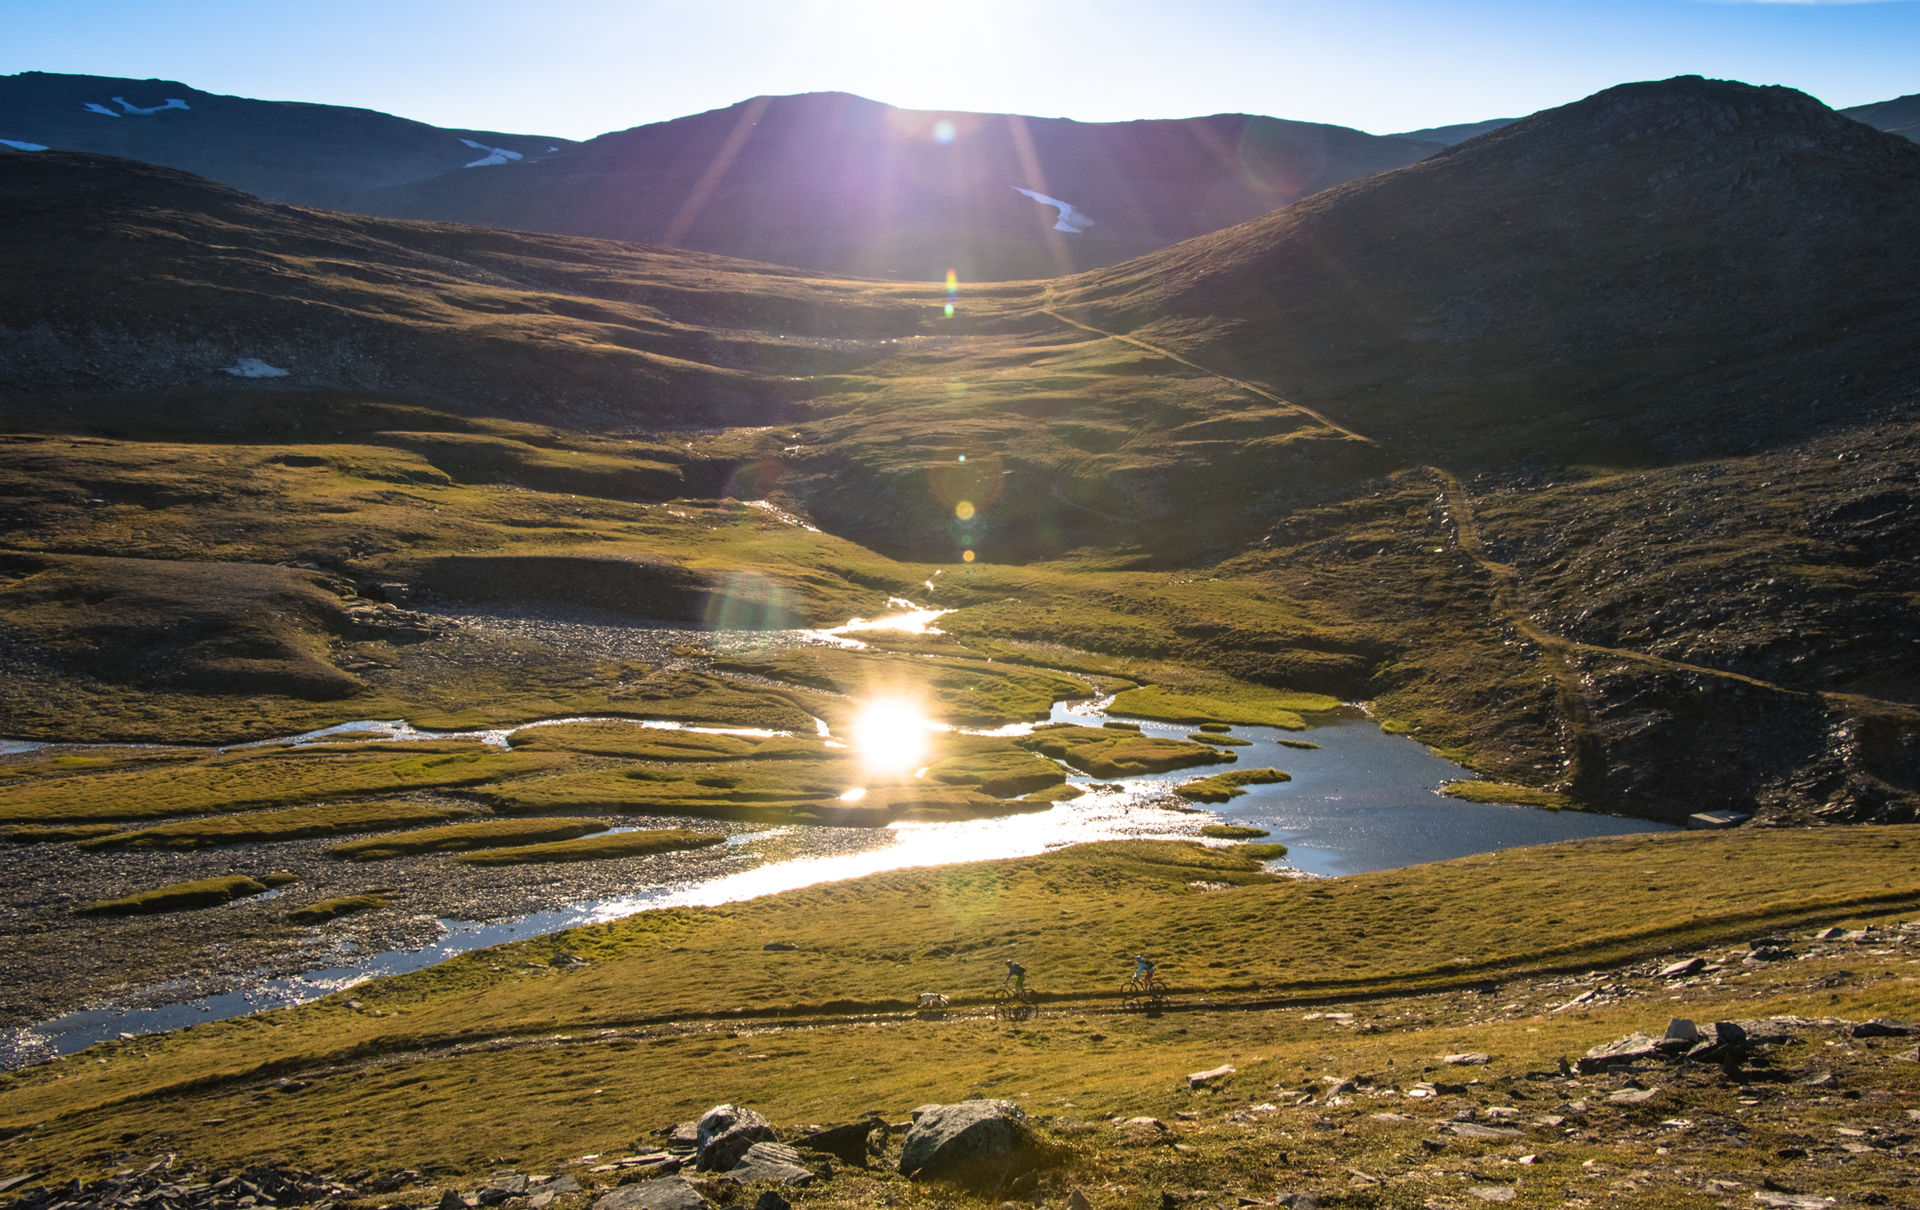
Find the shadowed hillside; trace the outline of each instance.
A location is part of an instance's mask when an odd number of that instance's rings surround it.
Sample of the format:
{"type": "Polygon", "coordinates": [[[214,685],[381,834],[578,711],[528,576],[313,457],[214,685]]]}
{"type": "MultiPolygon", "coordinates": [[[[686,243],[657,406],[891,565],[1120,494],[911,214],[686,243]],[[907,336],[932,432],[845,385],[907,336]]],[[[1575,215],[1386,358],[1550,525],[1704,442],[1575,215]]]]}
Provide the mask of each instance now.
{"type": "Polygon", "coordinates": [[[963,282],[1048,277],[1117,261],[1249,219],[1334,184],[1412,162],[1435,149],[1432,143],[1244,114],[1178,120],[1089,123],[1008,115],[906,111],[846,94],[757,97],[728,108],[604,135],[557,154],[528,172],[452,175],[363,195],[354,206],[375,213],[668,244],[840,274],[934,280],[953,270],[963,282]],[[1021,194],[1022,189],[1068,203],[1072,214],[1021,194]]]}
{"type": "Polygon", "coordinates": [[[0,77],[0,138],[62,150],[119,156],[194,173],[268,199],[317,206],[341,206],[359,190],[396,185],[445,173],[522,166],[572,142],[542,135],[441,128],[365,109],[307,103],[267,101],[208,93],[174,81],[28,72],[0,77]]]}

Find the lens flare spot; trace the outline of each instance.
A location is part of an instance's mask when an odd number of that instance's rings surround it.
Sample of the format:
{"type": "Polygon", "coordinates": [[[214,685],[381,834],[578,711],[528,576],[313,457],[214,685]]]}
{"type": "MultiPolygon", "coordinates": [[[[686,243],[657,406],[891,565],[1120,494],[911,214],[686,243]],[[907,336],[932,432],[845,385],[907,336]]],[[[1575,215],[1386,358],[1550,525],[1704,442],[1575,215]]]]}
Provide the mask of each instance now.
{"type": "Polygon", "coordinates": [[[961,500],[955,508],[955,514],[957,518],[963,521],[971,520],[975,514],[975,506],[969,501],[961,500]]]}
{"type": "Polygon", "coordinates": [[[958,285],[957,272],[951,269],[946,272],[945,287],[949,293],[957,292],[958,285]]]}
{"type": "Polygon", "coordinates": [[[957,131],[954,123],[947,119],[940,119],[934,123],[932,130],[932,136],[935,142],[943,146],[949,145],[954,141],[957,131]]]}
{"type": "Polygon", "coordinates": [[[944,317],[951,318],[955,313],[955,307],[951,302],[944,305],[944,317]]]}
{"type": "Polygon", "coordinates": [[[967,460],[966,455],[962,454],[958,456],[957,461],[960,463],[965,463],[967,460]]]}
{"type": "Polygon", "coordinates": [[[972,563],[975,559],[975,552],[969,549],[962,552],[962,561],[966,563],[972,563]]]}
{"type": "Polygon", "coordinates": [[[917,703],[901,698],[874,699],[863,706],[853,722],[850,737],[854,754],[868,778],[906,777],[924,764],[929,751],[932,724],[917,703]]]}
{"type": "Polygon", "coordinates": [[[848,790],[839,796],[839,801],[845,803],[854,803],[863,800],[868,793],[865,787],[856,787],[848,790]]]}

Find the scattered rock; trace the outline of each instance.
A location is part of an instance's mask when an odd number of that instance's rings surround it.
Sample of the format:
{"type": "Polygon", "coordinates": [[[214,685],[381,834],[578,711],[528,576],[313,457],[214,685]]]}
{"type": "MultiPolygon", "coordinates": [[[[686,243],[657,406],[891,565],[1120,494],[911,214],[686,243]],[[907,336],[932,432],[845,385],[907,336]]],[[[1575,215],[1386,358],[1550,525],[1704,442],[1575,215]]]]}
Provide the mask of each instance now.
{"type": "Polygon", "coordinates": [[[1493,1202],[1510,1202],[1516,1199],[1516,1190],[1511,1186],[1503,1185],[1471,1186],[1468,1191],[1471,1195],[1484,1201],[1493,1202]]]}
{"type": "Polygon", "coordinates": [[[795,943],[777,942],[769,942],[763,945],[763,951],[783,951],[787,952],[796,951],[800,948],[795,943]]]}
{"type": "Polygon", "coordinates": [[[447,1189],[443,1193],[438,1203],[438,1210],[469,1210],[477,1203],[461,1195],[456,1189],[447,1189]]]}
{"type": "Polygon", "coordinates": [[[1592,1048],[1576,1063],[1580,1074],[1593,1074],[1653,1057],[1658,1051],[1657,1040],[1645,1034],[1635,1033],[1621,1039],[1592,1048]]]}
{"type": "Polygon", "coordinates": [[[777,1191],[767,1190],[762,1193],[755,1203],[753,1210],[792,1210],[791,1203],[777,1191]]]}
{"type": "Polygon", "coordinates": [[[724,1178],[741,1183],[767,1182],[797,1187],[812,1183],[816,1174],[800,1165],[798,1152],[792,1147],[773,1142],[757,1142],[750,1145],[737,1163],[726,1170],[724,1178]]]}
{"type": "Polygon", "coordinates": [[[711,1210],[711,1204],[685,1177],[673,1176],[641,1181],[620,1187],[594,1201],[593,1210],[711,1210]]]}
{"type": "Polygon", "coordinates": [[[864,1167],[874,1149],[872,1137],[874,1131],[886,1129],[885,1124],[876,1118],[852,1123],[813,1127],[799,1133],[795,1141],[799,1147],[831,1155],[849,1165],[864,1167]]]}
{"type": "Polygon", "coordinates": [[[667,1140],[667,1145],[672,1148],[690,1150],[697,1149],[699,1141],[699,1129],[698,1122],[688,1121],[657,1133],[667,1140]]]}
{"type": "Polygon", "coordinates": [[[1445,1127],[1446,1131],[1458,1137],[1487,1140],[1501,1140],[1521,1137],[1523,1132],[1517,1129],[1487,1126],[1472,1122],[1449,1122],[1445,1127]]]}
{"type": "Polygon", "coordinates": [[[529,1189],[529,1180],[523,1173],[505,1173],[491,1178],[475,1193],[475,1201],[481,1206],[497,1206],[511,1198],[525,1196],[529,1189]]]}
{"type": "Polygon", "coordinates": [[[1484,1053],[1472,1052],[1450,1054],[1443,1057],[1443,1062],[1449,1065],[1483,1065],[1490,1062],[1490,1056],[1484,1053]]]}
{"type": "Polygon", "coordinates": [[[1673,1018],[1669,1023],[1664,1037],[1665,1041],[1679,1044],[1689,1047],[1703,1040],[1704,1036],[1691,1019],[1673,1018]]]}
{"type": "Polygon", "coordinates": [[[1658,973],[1660,978],[1667,979],[1681,978],[1695,974],[1702,970],[1707,964],[1705,959],[1696,956],[1676,962],[1661,969],[1658,973]]]}
{"type": "Polygon", "coordinates": [[[1213,1069],[1189,1074],[1186,1078],[1189,1088],[1194,1089],[1206,1087],[1223,1080],[1227,1077],[1236,1074],[1236,1068],[1231,1065],[1222,1065],[1213,1069]]]}
{"type": "Polygon", "coordinates": [[[724,1104],[712,1108],[698,1121],[695,1169],[703,1171],[726,1171],[732,1168],[754,1143],[773,1142],[775,1137],[770,1122],[752,1109],[724,1104]]]}
{"type": "Polygon", "coordinates": [[[907,1133],[898,1171],[912,1178],[937,1177],[975,1188],[997,1187],[1030,1157],[1033,1141],[1022,1110],[1006,1100],[980,1100],[926,1108],[918,1112],[913,1126],[907,1133]]]}
{"type": "Polygon", "coordinates": [[[1757,963],[1781,961],[1788,960],[1794,957],[1791,950],[1782,945],[1764,945],[1752,949],[1743,960],[1748,963],[1757,963]]]}
{"type": "Polygon", "coordinates": [[[1764,1191],[1758,1191],[1753,1194],[1755,1205],[1773,1210],[1820,1210],[1834,1204],[1833,1200],[1818,1195],[1783,1193],[1764,1191]]]}
{"type": "Polygon", "coordinates": [[[1857,1038],[1882,1037],[1908,1037],[1920,1034],[1920,1027],[1907,1022],[1889,1018],[1876,1018],[1854,1026],[1851,1035],[1857,1038]]]}
{"type": "Polygon", "coordinates": [[[1609,1095],[1607,1099],[1610,1103],[1621,1104],[1639,1104],[1647,1102],[1659,1094],[1661,1090],[1657,1088],[1640,1089],[1636,1088],[1623,1088],[1609,1095]]]}

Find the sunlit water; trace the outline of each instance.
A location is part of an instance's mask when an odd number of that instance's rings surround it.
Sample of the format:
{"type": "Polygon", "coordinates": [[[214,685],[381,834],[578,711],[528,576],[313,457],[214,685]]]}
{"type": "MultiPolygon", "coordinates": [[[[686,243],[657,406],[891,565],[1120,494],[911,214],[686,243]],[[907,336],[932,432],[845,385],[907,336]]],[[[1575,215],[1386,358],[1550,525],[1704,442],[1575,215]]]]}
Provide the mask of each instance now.
{"type": "MultiPolygon", "coordinates": [[[[613,898],[578,903],[501,922],[440,921],[441,937],[426,947],[385,952],[293,977],[266,979],[237,992],[152,1008],[83,1010],[0,1038],[0,1065],[13,1066],[73,1051],[123,1033],[146,1033],[301,1003],[373,978],[423,969],[462,952],[663,907],[711,905],[895,869],[1033,855],[1075,843],[1137,837],[1195,837],[1203,824],[1223,821],[1263,827],[1290,850],[1281,867],[1307,876],[1336,876],[1578,837],[1664,830],[1664,825],[1619,817],[1462,802],[1436,793],[1442,782],[1474,776],[1408,739],[1389,735],[1353,710],[1324,725],[1299,733],[1235,726],[1235,763],[1118,780],[1073,776],[1073,784],[1104,787],[1044,811],[980,820],[931,823],[904,822],[879,830],[798,825],[736,835],[728,840],[729,871],[715,873],[712,858],[696,853],[667,858],[665,879],[613,898]],[[1290,782],[1247,787],[1245,795],[1207,811],[1181,811],[1169,787],[1220,768],[1278,767],[1293,775],[1290,782]],[[1320,745],[1306,750],[1283,745],[1290,740],[1320,745]]],[[[357,721],[263,743],[375,742],[464,738],[504,747],[526,728],[592,719],[551,719],[512,728],[451,732],[421,731],[399,721],[357,721]]],[[[1102,702],[1056,703],[1052,720],[1098,726],[1108,718],[1102,702]]],[[[1184,738],[1186,726],[1141,721],[1143,734],[1184,738]]],[[[909,626],[924,629],[939,611],[918,611],[909,626]]],[[[641,727],[678,727],[670,723],[608,718],[641,727]]],[[[11,744],[0,751],[29,752],[40,745],[11,744]]],[[[999,729],[1001,734],[1032,730],[1029,724],[999,729]]]]}

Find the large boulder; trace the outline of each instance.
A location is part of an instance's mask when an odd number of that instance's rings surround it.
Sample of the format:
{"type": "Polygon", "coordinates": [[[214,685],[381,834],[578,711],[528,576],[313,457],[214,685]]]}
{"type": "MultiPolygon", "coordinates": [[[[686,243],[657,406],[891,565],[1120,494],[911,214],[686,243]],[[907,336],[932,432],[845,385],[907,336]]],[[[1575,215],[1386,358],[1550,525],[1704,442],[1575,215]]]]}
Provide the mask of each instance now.
{"type": "Polygon", "coordinates": [[[725,1172],[735,1166],[754,1143],[775,1141],[774,1132],[768,1120],[753,1110],[728,1104],[723,1104],[706,1111],[697,1124],[696,1170],[725,1172]]]}
{"type": "Polygon", "coordinates": [[[925,1107],[916,1111],[914,1123],[905,1139],[898,1170],[909,1177],[944,1179],[976,1189],[995,1189],[1030,1163],[1035,1140],[1020,1108],[1006,1100],[981,1100],[925,1107]]]}

